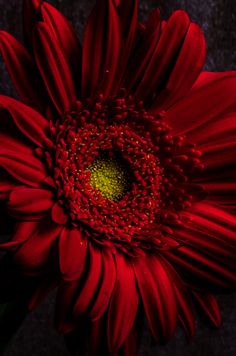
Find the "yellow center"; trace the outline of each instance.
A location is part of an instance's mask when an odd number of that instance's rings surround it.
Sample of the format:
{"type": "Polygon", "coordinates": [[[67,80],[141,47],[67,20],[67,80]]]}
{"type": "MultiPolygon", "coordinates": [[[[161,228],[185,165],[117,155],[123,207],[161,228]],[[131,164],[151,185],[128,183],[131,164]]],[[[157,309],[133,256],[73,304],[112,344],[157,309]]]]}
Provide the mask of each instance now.
{"type": "Polygon", "coordinates": [[[114,159],[108,158],[98,158],[89,166],[90,176],[90,185],[94,188],[100,191],[101,194],[106,198],[115,201],[119,200],[124,194],[128,189],[128,176],[126,171],[124,167],[118,162],[114,159]]]}

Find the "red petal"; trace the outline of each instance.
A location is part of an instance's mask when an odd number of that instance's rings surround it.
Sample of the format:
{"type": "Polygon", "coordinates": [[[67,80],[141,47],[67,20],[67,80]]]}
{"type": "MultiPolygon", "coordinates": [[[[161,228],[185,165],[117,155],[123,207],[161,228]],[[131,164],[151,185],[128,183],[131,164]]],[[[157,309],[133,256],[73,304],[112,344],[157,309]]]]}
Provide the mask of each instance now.
{"type": "Polygon", "coordinates": [[[180,101],[166,113],[165,120],[171,127],[174,134],[178,135],[185,134],[217,116],[226,113],[236,103],[236,75],[229,76],[223,75],[222,76],[194,90],[187,96],[180,101]]]}
{"type": "Polygon", "coordinates": [[[68,217],[64,211],[64,209],[57,203],[56,202],[53,206],[51,213],[51,217],[54,222],[60,225],[65,225],[67,223],[68,219],[68,217]]]}
{"type": "Polygon", "coordinates": [[[117,279],[111,299],[108,314],[107,334],[108,338],[108,343],[110,352],[114,352],[118,350],[123,343],[130,332],[133,326],[136,316],[138,307],[139,299],[138,293],[136,288],[134,272],[130,264],[123,255],[119,254],[115,254],[116,261],[117,279]]]}
{"type": "Polygon", "coordinates": [[[176,327],[177,317],[177,310],[176,301],[174,293],[173,284],[166,269],[161,262],[160,256],[155,257],[151,255],[147,255],[143,258],[139,258],[134,264],[134,267],[136,278],[140,293],[142,298],[146,316],[152,333],[156,340],[161,343],[168,341],[174,333],[176,327]]]}
{"type": "Polygon", "coordinates": [[[48,133],[49,125],[47,120],[37,112],[34,110],[18,101],[6,96],[0,95],[0,107],[8,111],[18,129],[28,138],[38,146],[43,147],[49,140],[46,135],[48,133]]]}
{"type": "Polygon", "coordinates": [[[72,77],[74,80],[76,85],[80,84],[81,80],[81,71],[82,51],[81,46],[73,29],[71,25],[63,15],[51,5],[45,2],[43,2],[40,9],[44,22],[48,24],[58,41],[62,49],[67,62],[70,66],[72,73],[72,77]]]}
{"type": "Polygon", "coordinates": [[[166,25],[161,36],[155,51],[146,69],[146,71],[136,91],[135,95],[143,100],[143,99],[147,100],[152,98],[149,97],[154,94],[158,90],[160,91],[163,84],[168,78],[170,72],[178,54],[190,24],[190,21],[185,11],[177,11],[171,16],[166,25]]]}
{"type": "Polygon", "coordinates": [[[167,258],[177,269],[185,281],[194,286],[198,285],[203,286],[207,286],[208,290],[211,288],[232,289],[236,282],[235,265],[232,272],[230,267],[222,265],[221,261],[208,256],[205,252],[192,247],[186,246],[177,248],[174,253],[170,251],[171,252],[163,252],[167,258]]]}
{"type": "Polygon", "coordinates": [[[102,254],[102,279],[101,284],[99,287],[98,293],[95,301],[89,313],[90,319],[95,320],[100,319],[106,310],[115,284],[116,275],[116,271],[113,257],[111,253],[109,252],[104,251],[102,254]]]}
{"type": "Polygon", "coordinates": [[[78,284],[79,284],[78,280],[74,281],[68,282],[63,281],[59,287],[58,289],[56,301],[55,312],[55,324],[58,331],[58,332],[66,334],[66,333],[70,332],[78,326],[78,320],[75,320],[72,316],[71,309],[72,311],[73,302],[76,296],[76,291],[78,288],[78,284]]]}
{"type": "Polygon", "coordinates": [[[76,102],[75,91],[69,67],[66,61],[63,53],[58,42],[57,42],[52,34],[49,26],[44,23],[40,22],[36,27],[34,38],[34,48],[36,59],[36,61],[49,94],[57,110],[62,114],[66,111],[70,110],[74,107],[76,102]]]}
{"type": "Polygon", "coordinates": [[[195,333],[195,322],[194,307],[191,298],[190,294],[184,283],[180,277],[174,269],[166,260],[162,258],[162,263],[168,272],[173,283],[175,292],[176,300],[178,308],[179,319],[184,329],[186,335],[189,342],[195,333]]]}
{"type": "Polygon", "coordinates": [[[127,69],[126,74],[123,85],[129,93],[133,87],[134,88],[136,84],[140,81],[143,74],[151,58],[159,40],[160,36],[160,29],[161,23],[160,14],[159,10],[154,10],[150,15],[148,22],[148,28],[145,32],[131,57],[130,62],[127,69]],[[152,29],[151,23],[155,22],[155,27],[152,29]]]}
{"type": "Polygon", "coordinates": [[[83,97],[90,97],[102,93],[106,97],[108,96],[112,86],[116,74],[120,56],[120,24],[116,9],[112,0],[102,0],[97,2],[90,16],[85,30],[83,50],[82,69],[82,93],[83,97]]]}
{"type": "Polygon", "coordinates": [[[194,298],[198,305],[201,309],[204,314],[213,325],[213,326],[217,327],[217,328],[221,326],[221,322],[222,322],[218,303],[216,299],[212,294],[208,293],[206,293],[202,294],[196,291],[192,291],[194,298]]]}
{"type": "Polygon", "coordinates": [[[50,191],[42,189],[36,189],[24,187],[19,187],[12,191],[9,198],[8,206],[8,210],[11,215],[17,218],[22,218],[26,220],[33,220],[40,219],[47,214],[47,211],[51,208],[53,203],[52,200],[52,194],[50,191]]]}
{"type": "Polygon", "coordinates": [[[39,19],[40,10],[40,6],[42,2],[42,0],[23,0],[23,25],[24,39],[25,43],[30,50],[32,46],[32,34],[36,23],[39,19]]]}
{"type": "Polygon", "coordinates": [[[39,182],[41,182],[45,179],[47,174],[45,168],[44,164],[38,159],[34,155],[32,149],[24,145],[20,142],[12,138],[7,137],[1,135],[0,146],[0,164],[10,175],[26,185],[37,187],[39,182]],[[5,147],[1,147],[2,144],[5,147]]]}
{"type": "Polygon", "coordinates": [[[100,356],[109,356],[110,354],[108,350],[106,332],[106,318],[101,318],[95,322],[91,322],[89,331],[88,350],[88,356],[95,356],[93,355],[100,356]]]}
{"type": "Polygon", "coordinates": [[[45,106],[43,102],[42,95],[43,88],[39,78],[38,72],[36,67],[28,52],[26,50],[16,39],[6,32],[0,30],[0,52],[2,55],[8,71],[13,82],[19,95],[24,102],[43,111],[45,106]]]}
{"type": "Polygon", "coordinates": [[[139,348],[142,337],[142,322],[140,326],[140,320],[137,320],[140,318],[137,318],[131,331],[127,337],[121,348],[119,350],[117,356],[130,356],[130,355],[134,356],[138,355],[139,348]]]}
{"type": "Polygon", "coordinates": [[[86,258],[87,250],[87,240],[83,238],[81,232],[76,228],[69,229],[65,227],[61,234],[59,242],[59,248],[60,266],[63,280],[71,281],[75,279],[79,279],[80,276],[84,268],[86,258]]]}
{"type": "Polygon", "coordinates": [[[44,271],[46,272],[50,267],[49,261],[51,264],[52,259],[54,244],[60,233],[61,227],[54,224],[46,220],[42,220],[40,227],[23,246],[18,249],[14,256],[14,262],[17,266],[18,270],[28,275],[35,275],[40,274],[44,271]]]}
{"type": "Polygon", "coordinates": [[[86,313],[93,302],[95,297],[101,280],[102,272],[102,265],[101,252],[90,244],[89,249],[89,265],[87,271],[87,276],[81,288],[77,297],[76,302],[74,308],[74,314],[78,319],[82,315],[86,313]]]}
{"type": "Polygon", "coordinates": [[[138,17],[138,0],[121,0],[118,9],[118,13],[120,18],[121,26],[121,31],[123,40],[122,45],[122,49],[120,54],[119,65],[117,72],[116,82],[115,87],[112,88],[114,93],[120,87],[120,82],[123,78],[124,72],[126,68],[130,55],[132,49],[134,45],[134,40],[137,27],[138,17]]]}
{"type": "Polygon", "coordinates": [[[206,45],[204,35],[202,31],[198,25],[192,23],[189,28],[180,51],[173,70],[163,91],[160,96],[157,97],[157,99],[152,106],[152,111],[155,107],[155,110],[160,109],[165,109],[170,106],[180,98],[184,96],[191,88],[198,77],[201,71],[204,64],[206,51],[206,45]]]}
{"type": "Polygon", "coordinates": [[[8,173],[4,172],[0,172],[0,200],[7,200],[9,196],[9,195],[14,188],[18,186],[18,182],[11,177],[8,173]]]}
{"type": "Polygon", "coordinates": [[[38,228],[40,223],[37,221],[29,221],[25,222],[21,222],[16,225],[11,241],[8,242],[0,245],[0,249],[3,250],[9,250],[13,249],[13,250],[17,248],[28,240],[34,231],[35,232],[38,228]]]}

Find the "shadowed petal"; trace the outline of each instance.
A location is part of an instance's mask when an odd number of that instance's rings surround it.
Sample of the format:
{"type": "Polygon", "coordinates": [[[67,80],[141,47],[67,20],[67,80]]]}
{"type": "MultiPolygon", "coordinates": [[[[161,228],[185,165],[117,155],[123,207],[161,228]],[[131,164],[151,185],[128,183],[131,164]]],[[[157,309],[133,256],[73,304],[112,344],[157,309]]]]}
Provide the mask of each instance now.
{"type": "Polygon", "coordinates": [[[120,54],[120,23],[115,6],[112,0],[102,0],[97,2],[90,16],[85,30],[83,50],[82,69],[82,97],[93,97],[94,95],[102,93],[106,97],[109,95],[116,73],[119,62],[120,54]]]}
{"type": "Polygon", "coordinates": [[[81,82],[82,51],[81,46],[75,32],[73,28],[69,22],[58,10],[48,3],[43,2],[40,8],[40,11],[44,22],[49,25],[52,31],[59,43],[62,49],[67,62],[69,65],[72,73],[72,77],[75,83],[75,86],[80,86],[81,82]]]}
{"type": "Polygon", "coordinates": [[[8,210],[11,216],[22,219],[27,220],[36,220],[40,219],[47,214],[47,213],[52,206],[53,202],[52,200],[53,196],[51,191],[42,189],[38,189],[23,187],[19,187],[14,189],[10,195],[8,203],[8,210]]]}
{"type": "Polygon", "coordinates": [[[53,250],[56,246],[54,244],[58,237],[62,228],[48,220],[42,220],[40,225],[38,229],[31,235],[30,239],[19,248],[15,253],[14,258],[14,262],[17,266],[18,270],[25,274],[30,275],[36,275],[46,271],[51,268],[50,264],[53,260],[52,258],[53,250]]]}
{"type": "Polygon", "coordinates": [[[225,114],[234,104],[236,107],[236,97],[235,93],[236,89],[236,74],[232,75],[227,75],[217,76],[217,78],[210,81],[194,90],[170,109],[166,114],[165,119],[172,129],[173,133],[178,135],[185,134],[219,115],[225,114]]]}
{"type": "Polygon", "coordinates": [[[198,77],[203,67],[205,60],[206,49],[206,45],[204,35],[200,27],[193,23],[189,27],[189,28],[177,58],[176,63],[164,88],[161,94],[157,96],[156,100],[154,102],[151,106],[151,110],[164,109],[171,106],[175,102],[182,97],[188,93],[192,87],[194,83],[198,77]]]}
{"type": "Polygon", "coordinates": [[[151,99],[151,95],[157,91],[161,89],[161,88],[168,78],[169,73],[173,66],[173,61],[179,53],[187,32],[190,25],[190,21],[187,15],[184,11],[179,10],[174,13],[170,18],[167,23],[164,29],[156,48],[148,65],[144,74],[143,78],[140,83],[135,93],[135,96],[145,101],[145,102],[151,99]]]}
{"type": "Polygon", "coordinates": [[[76,102],[75,91],[69,66],[65,59],[64,55],[60,46],[52,34],[50,28],[47,24],[40,22],[36,27],[33,44],[37,64],[49,94],[57,110],[62,114],[66,111],[70,110],[74,107],[76,102]]]}
{"type": "Polygon", "coordinates": [[[89,315],[92,320],[96,320],[100,318],[103,315],[107,308],[115,284],[116,275],[116,271],[114,261],[112,254],[108,251],[103,251],[102,254],[102,280],[98,290],[97,296],[91,309],[89,313],[89,315]]]}
{"type": "Polygon", "coordinates": [[[220,327],[222,322],[218,303],[216,299],[212,294],[208,293],[200,293],[196,291],[192,291],[195,300],[198,306],[204,314],[214,327],[218,328],[220,327]]]}
{"type": "Polygon", "coordinates": [[[152,333],[156,340],[160,343],[168,341],[175,331],[177,319],[177,309],[175,296],[172,282],[168,273],[168,272],[161,262],[158,256],[155,257],[151,255],[145,255],[145,258],[140,258],[133,263],[138,286],[142,299],[147,319],[152,333]]]}
{"type": "Polygon", "coordinates": [[[68,281],[73,280],[79,278],[84,268],[86,258],[87,250],[87,240],[83,238],[81,232],[76,228],[72,228],[70,229],[66,227],[62,232],[60,237],[59,244],[59,248],[60,266],[63,279],[68,281]]]}
{"type": "Polygon", "coordinates": [[[36,108],[40,111],[44,111],[45,107],[42,96],[44,88],[42,86],[37,69],[32,59],[26,49],[12,36],[6,32],[0,30],[0,52],[3,57],[6,67],[13,82],[19,95],[23,101],[27,104],[32,106],[36,108]]]}
{"type": "Polygon", "coordinates": [[[108,341],[109,348],[111,352],[116,352],[123,343],[130,332],[133,326],[135,320],[138,307],[139,300],[138,293],[136,288],[134,272],[130,263],[124,256],[120,254],[115,254],[116,266],[116,274],[117,274],[115,287],[112,295],[108,312],[108,323],[107,327],[108,341]]]}
{"type": "Polygon", "coordinates": [[[6,96],[0,95],[0,108],[7,110],[11,116],[17,128],[28,138],[38,146],[43,147],[49,140],[47,137],[49,126],[49,124],[47,120],[37,112],[29,107],[20,102],[16,100],[6,96]]]}
{"type": "Polygon", "coordinates": [[[88,253],[89,265],[87,271],[87,277],[83,282],[75,303],[74,310],[74,315],[78,318],[87,312],[88,312],[89,308],[92,304],[96,297],[97,290],[100,284],[102,273],[102,261],[101,254],[100,250],[90,244],[88,253]]]}

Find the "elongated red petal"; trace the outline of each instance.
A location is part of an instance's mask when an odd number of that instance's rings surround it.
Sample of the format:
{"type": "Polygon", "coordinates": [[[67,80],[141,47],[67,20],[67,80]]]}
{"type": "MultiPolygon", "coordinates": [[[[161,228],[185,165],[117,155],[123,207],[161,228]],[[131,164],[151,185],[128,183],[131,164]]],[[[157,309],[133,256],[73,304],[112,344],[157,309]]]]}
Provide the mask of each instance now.
{"type": "Polygon", "coordinates": [[[115,81],[113,85],[113,90],[114,94],[119,87],[120,83],[123,78],[125,70],[129,60],[131,52],[133,48],[138,19],[138,0],[121,0],[118,9],[118,13],[120,18],[121,28],[121,32],[122,38],[120,56],[119,61],[119,65],[115,81]]]}
{"type": "Polygon", "coordinates": [[[35,26],[36,22],[40,20],[40,6],[42,2],[42,0],[23,0],[23,27],[24,41],[26,46],[30,51],[32,48],[32,40],[33,30],[35,26]]]}
{"type": "Polygon", "coordinates": [[[3,244],[0,244],[0,249],[3,250],[13,250],[17,248],[28,240],[30,237],[39,227],[40,222],[36,221],[29,221],[25,222],[25,221],[17,224],[14,230],[12,239],[10,241],[3,244]]]}
{"type": "Polygon", "coordinates": [[[0,30],[0,52],[3,57],[5,63],[10,76],[15,86],[18,93],[21,98],[25,103],[34,107],[41,111],[44,111],[45,107],[42,96],[44,89],[40,80],[38,71],[32,59],[26,49],[12,36],[6,32],[0,30]]]}
{"type": "Polygon", "coordinates": [[[222,322],[218,303],[216,299],[212,294],[208,293],[200,293],[196,291],[192,291],[195,300],[197,304],[200,308],[203,313],[211,323],[214,326],[218,328],[221,326],[221,322],[222,322]]]}
{"type": "Polygon", "coordinates": [[[135,320],[138,307],[139,301],[138,293],[136,288],[134,272],[130,263],[124,256],[120,254],[115,254],[116,262],[116,273],[117,275],[116,282],[110,303],[108,314],[107,334],[108,338],[108,343],[110,351],[113,352],[117,351],[123,343],[130,332],[133,326],[135,320]]]}
{"type": "Polygon", "coordinates": [[[173,286],[172,282],[167,271],[163,266],[160,259],[151,255],[146,255],[146,256],[137,260],[134,264],[134,269],[138,286],[142,299],[147,319],[152,333],[156,340],[161,343],[168,341],[175,331],[177,319],[177,309],[173,286]]]}
{"type": "Polygon", "coordinates": [[[159,93],[164,84],[168,78],[169,72],[173,65],[173,60],[178,54],[188,29],[190,25],[190,21],[187,15],[184,11],[177,11],[171,16],[166,25],[161,36],[155,51],[147,67],[144,75],[135,93],[136,96],[141,99],[146,101],[150,99],[150,95],[152,95],[157,92],[159,93]]]}
{"type": "Polygon", "coordinates": [[[44,165],[40,160],[35,157],[32,149],[24,145],[19,141],[15,139],[8,137],[5,135],[1,135],[0,146],[0,165],[13,177],[19,181],[29,186],[38,187],[40,182],[41,182],[46,178],[47,174],[46,169],[44,165]]]}
{"type": "Polygon", "coordinates": [[[100,356],[108,356],[110,355],[107,344],[106,329],[106,317],[103,317],[98,320],[90,323],[89,333],[88,342],[88,356],[93,356],[95,355],[100,356]]]}
{"type": "Polygon", "coordinates": [[[154,52],[160,37],[161,24],[160,13],[158,10],[154,10],[150,15],[148,22],[148,26],[150,22],[150,24],[140,40],[130,60],[130,64],[128,66],[124,80],[123,85],[125,89],[129,92],[134,90],[135,86],[141,78],[146,68],[146,67],[154,52]],[[152,28],[151,23],[155,22],[155,26],[156,27],[152,28]]]}
{"type": "Polygon", "coordinates": [[[7,200],[12,190],[19,185],[19,182],[18,182],[10,176],[7,172],[1,171],[0,174],[0,200],[7,200]]]}
{"type": "Polygon", "coordinates": [[[75,86],[80,86],[81,82],[82,52],[81,46],[74,30],[70,23],[67,20],[60,12],[51,5],[49,3],[43,2],[40,8],[40,11],[44,22],[49,25],[52,31],[59,43],[62,49],[67,62],[69,65],[72,73],[72,77],[75,83],[75,86]]]}
{"type": "Polygon", "coordinates": [[[87,250],[87,242],[82,236],[81,232],[76,228],[69,229],[65,227],[61,234],[59,242],[59,248],[60,266],[63,279],[68,281],[78,279],[83,271],[86,258],[87,250]]]}
{"type": "Polygon", "coordinates": [[[36,26],[36,30],[34,36],[34,50],[37,64],[49,94],[57,110],[62,114],[66,111],[71,110],[75,106],[76,102],[75,90],[69,66],[65,59],[64,55],[60,46],[52,34],[50,28],[47,24],[41,22],[36,26]]]}
{"type": "Polygon", "coordinates": [[[236,98],[235,94],[236,86],[236,75],[223,75],[222,75],[202,86],[192,91],[190,95],[187,96],[180,101],[169,110],[167,111],[165,119],[172,129],[174,134],[185,134],[201,125],[207,121],[210,120],[219,115],[225,114],[234,105],[236,105],[236,98]]]}
{"type": "Polygon", "coordinates": [[[83,97],[90,97],[102,93],[105,97],[108,96],[114,80],[119,62],[120,54],[120,21],[116,9],[112,0],[102,0],[97,2],[89,18],[87,26],[85,30],[83,50],[82,69],[82,93],[83,97]]]}
{"type": "Polygon", "coordinates": [[[89,265],[86,278],[78,294],[74,308],[74,314],[78,319],[82,315],[88,313],[89,308],[92,304],[95,297],[101,280],[102,272],[102,265],[101,252],[95,247],[90,244],[88,254],[89,252],[89,265]]]}
{"type": "Polygon", "coordinates": [[[165,109],[189,92],[198,77],[201,71],[204,64],[206,51],[206,45],[204,35],[202,31],[198,25],[192,23],[189,27],[184,41],[177,58],[176,63],[165,87],[161,95],[157,97],[152,106],[155,110],[160,109],[158,110],[165,109]]]}
{"type": "Polygon", "coordinates": [[[191,340],[195,332],[195,321],[194,306],[191,299],[191,295],[186,286],[178,274],[172,266],[163,258],[161,260],[163,265],[168,271],[170,277],[174,285],[174,290],[176,298],[177,305],[178,311],[178,317],[181,324],[183,328],[188,340],[191,340]]]}
{"type": "Polygon", "coordinates": [[[42,220],[39,228],[36,232],[32,234],[30,239],[19,248],[15,253],[14,258],[14,262],[17,266],[18,270],[25,274],[30,275],[35,275],[40,274],[47,271],[51,267],[49,262],[52,262],[52,256],[54,247],[55,249],[55,244],[54,244],[58,237],[62,228],[47,220],[42,220]]]}
{"type": "Polygon", "coordinates": [[[41,219],[48,211],[52,206],[53,203],[52,198],[52,194],[50,191],[42,189],[38,189],[23,187],[19,187],[12,191],[9,198],[8,206],[8,210],[11,215],[17,218],[22,218],[26,220],[34,220],[41,219]]]}
{"type": "MultiPolygon", "coordinates": [[[[6,96],[0,95],[0,107],[8,111],[18,129],[28,138],[38,146],[43,147],[49,140],[47,136],[49,129],[49,124],[47,120],[41,115],[36,111],[16,100],[6,96]]],[[[3,117],[1,120],[5,119],[3,117]]]]}
{"type": "Polygon", "coordinates": [[[89,313],[90,318],[93,320],[97,320],[102,317],[108,306],[110,299],[115,283],[116,275],[116,271],[113,257],[111,253],[109,252],[104,251],[102,254],[102,275],[103,277],[98,292],[96,299],[89,313]]]}

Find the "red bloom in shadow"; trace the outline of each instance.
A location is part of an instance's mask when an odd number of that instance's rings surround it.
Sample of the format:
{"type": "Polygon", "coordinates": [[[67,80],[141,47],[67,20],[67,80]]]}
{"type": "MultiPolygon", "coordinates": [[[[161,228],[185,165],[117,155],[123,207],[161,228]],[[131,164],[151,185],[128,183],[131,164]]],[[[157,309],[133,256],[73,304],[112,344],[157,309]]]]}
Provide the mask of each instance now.
{"type": "MultiPolygon", "coordinates": [[[[10,250],[2,262],[6,267],[6,258],[17,273],[18,293],[21,294],[21,280],[36,278],[37,282],[31,289],[29,307],[34,308],[51,288],[57,285],[56,323],[59,330],[67,334],[79,325],[88,325],[86,341],[91,355],[120,351],[127,355],[135,354],[144,310],[153,338],[160,343],[168,341],[175,331],[177,320],[181,323],[188,337],[194,334],[193,300],[216,327],[220,325],[220,312],[213,292],[233,290],[236,284],[236,219],[235,215],[236,201],[236,76],[234,72],[216,73],[202,72],[205,56],[205,41],[201,29],[189,19],[184,11],[176,11],[167,22],[160,20],[159,10],[154,10],[145,24],[137,23],[137,0],[99,0],[88,20],[82,48],[69,22],[56,9],[43,0],[24,0],[24,27],[25,47],[5,31],[0,33],[0,50],[22,102],[0,95],[1,118],[0,145],[0,198],[7,212],[16,221],[11,241],[1,243],[0,250],[10,250]]],[[[10,280],[4,270],[5,283],[10,280]]]]}

